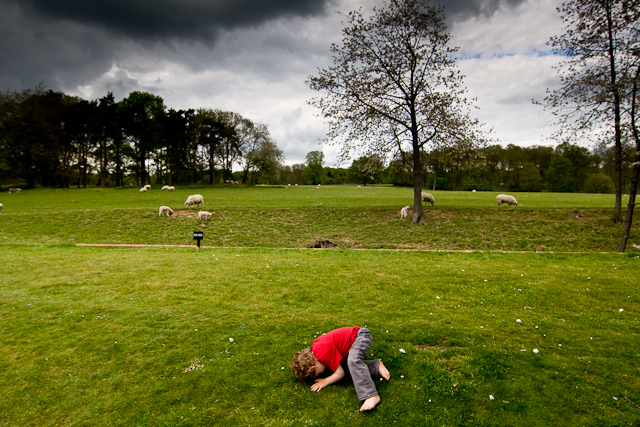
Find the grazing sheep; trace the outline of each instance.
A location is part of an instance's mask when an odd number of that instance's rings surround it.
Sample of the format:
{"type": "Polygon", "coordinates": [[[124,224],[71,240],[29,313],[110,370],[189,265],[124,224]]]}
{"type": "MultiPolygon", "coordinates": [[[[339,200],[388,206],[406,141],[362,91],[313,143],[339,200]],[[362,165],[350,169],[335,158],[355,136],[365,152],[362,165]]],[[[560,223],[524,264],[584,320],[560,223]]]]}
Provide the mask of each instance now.
{"type": "Polygon", "coordinates": [[[163,215],[168,217],[173,214],[173,210],[170,207],[166,206],[160,206],[159,211],[159,216],[163,216],[163,215]]]}
{"type": "Polygon", "coordinates": [[[496,200],[499,207],[502,203],[508,203],[509,205],[513,205],[517,206],[517,200],[513,196],[505,194],[500,194],[496,196],[496,200]]]}
{"type": "Polygon", "coordinates": [[[161,189],[162,191],[167,190],[169,186],[168,185],[164,185],[161,189]]]}
{"type": "Polygon", "coordinates": [[[22,192],[22,189],[18,188],[9,188],[8,193],[18,193],[22,192]]]}
{"type": "Polygon", "coordinates": [[[421,194],[421,198],[422,202],[426,202],[428,204],[430,203],[432,207],[434,205],[435,201],[435,200],[434,196],[430,193],[422,192],[421,194]]]}
{"type": "Polygon", "coordinates": [[[146,184],[144,187],[144,188],[151,189],[151,185],[150,184],[146,184]]]}
{"type": "Polygon", "coordinates": [[[408,216],[408,212],[410,208],[410,206],[406,206],[401,209],[401,218],[409,217],[408,216]]]}
{"type": "Polygon", "coordinates": [[[138,191],[142,192],[146,192],[147,190],[147,188],[145,187],[143,187],[138,191]]]}
{"type": "Polygon", "coordinates": [[[203,219],[207,220],[212,217],[212,213],[205,211],[199,211],[197,215],[198,218],[201,222],[203,219]]]}
{"type": "Polygon", "coordinates": [[[162,187],[161,190],[170,191],[176,190],[174,186],[170,186],[166,185],[162,187]]]}
{"type": "Polygon", "coordinates": [[[1,202],[0,204],[0,212],[1,212],[3,208],[3,204],[1,202]]]}
{"type": "Polygon", "coordinates": [[[189,195],[184,204],[185,207],[187,207],[194,204],[200,205],[200,204],[204,205],[203,198],[203,196],[199,194],[194,194],[196,195],[189,195]]]}

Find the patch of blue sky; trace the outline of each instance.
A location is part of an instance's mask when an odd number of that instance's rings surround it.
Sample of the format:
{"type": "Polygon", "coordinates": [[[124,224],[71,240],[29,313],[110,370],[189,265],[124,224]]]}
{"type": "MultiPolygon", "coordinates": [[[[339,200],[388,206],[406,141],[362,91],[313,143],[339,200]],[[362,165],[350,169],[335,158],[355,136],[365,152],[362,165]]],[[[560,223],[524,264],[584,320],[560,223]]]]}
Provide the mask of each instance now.
{"type": "Polygon", "coordinates": [[[567,52],[550,49],[542,49],[532,48],[522,52],[506,52],[502,51],[501,47],[498,46],[494,49],[483,52],[476,52],[458,51],[454,57],[456,60],[465,59],[499,59],[507,57],[523,56],[532,57],[545,57],[553,55],[567,56],[567,52]]]}

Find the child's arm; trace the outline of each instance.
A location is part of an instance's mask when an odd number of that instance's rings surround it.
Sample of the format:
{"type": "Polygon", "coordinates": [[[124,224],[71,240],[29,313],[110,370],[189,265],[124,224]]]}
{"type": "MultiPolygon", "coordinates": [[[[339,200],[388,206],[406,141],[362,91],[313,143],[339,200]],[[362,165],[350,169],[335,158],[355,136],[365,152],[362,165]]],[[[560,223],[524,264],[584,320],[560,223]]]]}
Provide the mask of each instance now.
{"type": "Polygon", "coordinates": [[[319,391],[326,386],[334,383],[342,379],[345,375],[343,367],[339,365],[337,369],[333,374],[328,377],[320,379],[316,379],[314,384],[310,387],[312,391],[319,391]]]}

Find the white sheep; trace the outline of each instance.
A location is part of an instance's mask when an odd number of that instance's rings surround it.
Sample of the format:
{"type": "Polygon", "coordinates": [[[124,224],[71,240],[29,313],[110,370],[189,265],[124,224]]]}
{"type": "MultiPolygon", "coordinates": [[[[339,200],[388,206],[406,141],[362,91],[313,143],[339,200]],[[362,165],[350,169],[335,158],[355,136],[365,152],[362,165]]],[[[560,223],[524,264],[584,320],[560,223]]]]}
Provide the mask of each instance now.
{"type": "Polygon", "coordinates": [[[187,207],[194,204],[200,205],[200,204],[204,205],[203,196],[199,194],[194,194],[196,195],[189,195],[184,204],[185,207],[187,207]]]}
{"type": "Polygon", "coordinates": [[[168,217],[173,214],[173,210],[168,206],[160,206],[159,209],[159,216],[163,216],[163,215],[168,217]]]}
{"type": "Polygon", "coordinates": [[[205,211],[199,211],[197,215],[198,218],[201,222],[203,219],[207,220],[212,217],[212,213],[205,211]]]}
{"type": "Polygon", "coordinates": [[[168,185],[164,185],[161,189],[162,191],[167,190],[169,186],[168,185]]]}
{"type": "Polygon", "coordinates": [[[432,207],[433,206],[435,202],[435,198],[434,197],[431,193],[422,192],[421,195],[421,201],[426,203],[428,204],[430,203],[432,207]]]}
{"type": "Polygon", "coordinates": [[[505,194],[500,194],[496,196],[496,200],[499,207],[502,203],[508,203],[509,205],[513,205],[517,206],[517,200],[513,196],[505,194]]]}
{"type": "Polygon", "coordinates": [[[408,217],[408,212],[410,208],[410,206],[406,206],[401,209],[401,218],[405,218],[408,217]]]}
{"type": "Polygon", "coordinates": [[[3,204],[1,202],[0,204],[0,212],[1,212],[3,208],[3,204]]]}
{"type": "Polygon", "coordinates": [[[176,190],[174,186],[170,186],[166,185],[162,187],[161,190],[170,191],[176,190]]]}
{"type": "Polygon", "coordinates": [[[149,184],[147,184],[143,187],[147,189],[151,189],[151,185],[149,184]]]}
{"type": "Polygon", "coordinates": [[[145,187],[143,187],[138,191],[142,192],[146,192],[147,190],[147,188],[145,187]]]}

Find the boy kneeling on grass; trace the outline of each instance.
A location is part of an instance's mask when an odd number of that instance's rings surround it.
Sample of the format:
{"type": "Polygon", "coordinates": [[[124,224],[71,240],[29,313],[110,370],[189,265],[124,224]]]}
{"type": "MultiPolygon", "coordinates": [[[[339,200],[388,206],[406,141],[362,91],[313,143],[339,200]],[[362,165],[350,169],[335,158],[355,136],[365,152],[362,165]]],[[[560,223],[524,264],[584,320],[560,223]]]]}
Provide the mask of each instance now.
{"type": "Polygon", "coordinates": [[[353,381],[359,400],[364,401],[359,411],[367,411],[373,409],[381,400],[377,392],[373,378],[383,378],[389,381],[390,373],[380,359],[372,360],[363,360],[372,345],[372,338],[368,329],[359,326],[336,329],[320,336],[313,342],[311,347],[306,348],[296,353],[291,363],[291,369],[297,380],[304,381],[314,378],[315,382],[311,387],[311,391],[319,391],[323,388],[340,380],[345,376],[345,371],[340,363],[346,356],[347,360],[347,367],[353,381]],[[326,378],[317,378],[327,368],[334,372],[326,378]]]}

